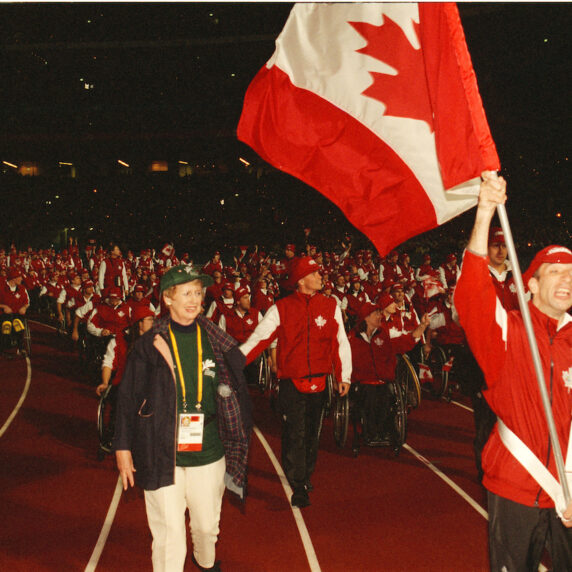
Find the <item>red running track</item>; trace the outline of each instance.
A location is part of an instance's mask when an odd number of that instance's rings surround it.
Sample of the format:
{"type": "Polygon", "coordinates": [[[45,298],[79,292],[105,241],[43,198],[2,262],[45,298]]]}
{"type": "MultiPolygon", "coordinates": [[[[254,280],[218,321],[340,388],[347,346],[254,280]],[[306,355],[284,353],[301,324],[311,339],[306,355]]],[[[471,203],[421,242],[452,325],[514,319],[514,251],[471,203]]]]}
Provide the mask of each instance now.
{"type": "MultiPolygon", "coordinates": [[[[249,467],[249,495],[245,504],[236,501],[228,492],[225,496],[217,554],[225,572],[338,571],[488,571],[486,517],[412,453],[420,453],[482,508],[486,497],[476,478],[472,449],[472,413],[453,404],[426,399],[409,417],[408,447],[397,458],[387,449],[362,448],[360,455],[354,459],[349,442],[343,450],[335,446],[330,419],[325,422],[311,500],[312,506],[293,513],[275,468],[257,436],[253,435],[249,467]],[[302,518],[315,559],[309,561],[294,515],[302,518]]],[[[92,556],[116,488],[117,474],[112,456],[97,460],[96,393],[78,369],[77,358],[51,328],[34,324],[30,387],[21,408],[7,429],[5,423],[24,392],[28,371],[27,360],[1,360],[0,439],[0,570],[29,572],[85,570],[92,556]]],[[[95,571],[150,571],[150,543],[141,491],[133,489],[122,495],[95,571]]],[[[255,424],[279,459],[280,425],[266,398],[254,389],[255,424]]],[[[189,560],[186,570],[195,570],[189,560]]]]}

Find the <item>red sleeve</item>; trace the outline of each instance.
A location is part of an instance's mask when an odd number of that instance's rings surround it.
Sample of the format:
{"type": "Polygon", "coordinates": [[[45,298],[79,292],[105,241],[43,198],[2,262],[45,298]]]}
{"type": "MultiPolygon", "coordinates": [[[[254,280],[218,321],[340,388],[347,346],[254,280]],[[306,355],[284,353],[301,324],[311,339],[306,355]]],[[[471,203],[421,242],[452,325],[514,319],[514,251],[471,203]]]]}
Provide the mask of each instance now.
{"type": "Polygon", "coordinates": [[[485,375],[489,387],[497,378],[504,365],[506,354],[508,315],[497,296],[488,268],[487,257],[479,256],[469,251],[465,251],[460,275],[457,282],[454,297],[455,306],[458,312],[461,323],[472,351],[485,375]]]}

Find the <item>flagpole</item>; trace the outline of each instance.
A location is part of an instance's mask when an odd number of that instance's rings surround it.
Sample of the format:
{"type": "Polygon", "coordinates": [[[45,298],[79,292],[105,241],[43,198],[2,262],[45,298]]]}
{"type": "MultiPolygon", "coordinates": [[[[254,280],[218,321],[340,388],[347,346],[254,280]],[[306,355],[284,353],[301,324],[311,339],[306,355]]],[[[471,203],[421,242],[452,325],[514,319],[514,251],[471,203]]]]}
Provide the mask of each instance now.
{"type": "Polygon", "coordinates": [[[497,211],[504,234],[508,253],[508,257],[511,263],[512,272],[517,292],[518,300],[527,335],[539,388],[545,413],[555,461],[566,504],[567,507],[571,500],[560,443],[558,438],[550,401],[547,390],[538,347],[534,333],[528,305],[525,298],[524,287],[521,273],[505,206],[503,203],[497,206],[497,211]]]}

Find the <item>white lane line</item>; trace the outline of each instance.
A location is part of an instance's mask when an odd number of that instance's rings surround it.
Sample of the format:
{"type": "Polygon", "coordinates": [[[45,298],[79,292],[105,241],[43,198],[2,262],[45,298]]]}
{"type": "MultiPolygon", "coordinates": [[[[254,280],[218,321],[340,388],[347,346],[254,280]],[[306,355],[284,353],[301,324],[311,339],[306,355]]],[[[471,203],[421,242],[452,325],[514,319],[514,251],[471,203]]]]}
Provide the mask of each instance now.
{"type": "Polygon", "coordinates": [[[14,409],[0,430],[0,437],[2,437],[18,413],[26,398],[31,384],[32,371],[31,364],[29,357],[26,357],[27,371],[27,376],[24,388],[19,400],[14,409]]]}
{"type": "Polygon", "coordinates": [[[488,521],[488,512],[482,508],[479,504],[462,489],[427,459],[422,455],[406,443],[402,446],[430,469],[443,480],[473,508],[488,521]]]}
{"type": "MultiPolygon", "coordinates": [[[[410,452],[440,477],[450,486],[484,518],[488,521],[488,512],[483,509],[480,505],[445,475],[429,461],[406,443],[402,446],[410,452]]],[[[538,572],[548,572],[548,569],[541,563],[538,568],[538,572]]]]}
{"type": "MultiPolygon", "coordinates": [[[[121,496],[123,490],[121,476],[118,476],[117,482],[111,502],[99,536],[93,551],[84,572],[93,572],[96,568],[104,548],[112,526],[121,496]]],[[[29,321],[48,328],[57,331],[55,327],[39,322],[30,319],[29,321]]],[[[31,367],[29,359],[27,357],[29,373],[29,378],[31,378],[31,367]]]]}
{"type": "Polygon", "coordinates": [[[58,328],[55,327],[44,323],[36,320],[28,320],[29,322],[37,324],[53,330],[57,331],[58,328]]]}
{"type": "MultiPolygon", "coordinates": [[[[300,509],[296,507],[291,507],[304,547],[309,565],[312,572],[320,572],[321,569],[308,531],[300,509]]],[[[289,503],[293,492],[290,486],[281,466],[267,441],[257,426],[254,426],[254,431],[265,450],[272,463],[279,478],[289,503]]]]}
{"type": "Polygon", "coordinates": [[[123,490],[121,476],[119,476],[115,489],[113,497],[111,502],[103,525],[100,534],[85,570],[85,572],[93,572],[96,568],[104,548],[114,519],[121,496],[123,490]]]}
{"type": "Polygon", "coordinates": [[[470,407],[464,404],[454,400],[452,400],[449,402],[459,407],[468,410],[466,411],[474,412],[474,410],[470,407]]]}

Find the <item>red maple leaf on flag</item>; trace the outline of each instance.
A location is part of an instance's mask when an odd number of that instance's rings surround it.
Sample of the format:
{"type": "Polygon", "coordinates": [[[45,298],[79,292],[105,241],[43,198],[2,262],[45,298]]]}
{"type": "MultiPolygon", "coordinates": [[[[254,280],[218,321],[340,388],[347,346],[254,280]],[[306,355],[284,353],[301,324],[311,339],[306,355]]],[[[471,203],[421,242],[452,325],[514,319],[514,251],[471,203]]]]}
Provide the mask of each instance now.
{"type": "MultiPolygon", "coordinates": [[[[428,124],[429,128],[433,131],[433,116],[427,88],[423,55],[421,49],[415,49],[407,38],[400,26],[385,15],[383,25],[377,26],[362,22],[348,22],[368,42],[366,46],[356,51],[382,61],[397,70],[397,75],[392,75],[376,72],[369,72],[374,81],[362,94],[382,102],[386,106],[385,115],[423,120],[428,124]]],[[[414,22],[415,33],[419,38],[418,31],[419,25],[414,22]]]]}

